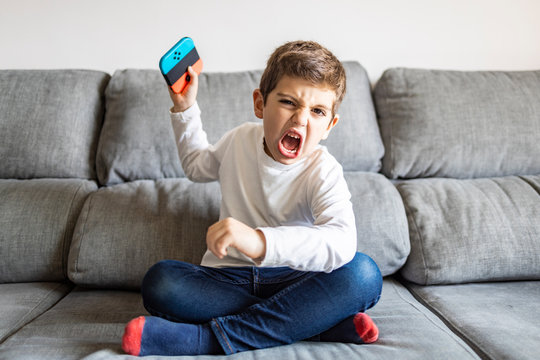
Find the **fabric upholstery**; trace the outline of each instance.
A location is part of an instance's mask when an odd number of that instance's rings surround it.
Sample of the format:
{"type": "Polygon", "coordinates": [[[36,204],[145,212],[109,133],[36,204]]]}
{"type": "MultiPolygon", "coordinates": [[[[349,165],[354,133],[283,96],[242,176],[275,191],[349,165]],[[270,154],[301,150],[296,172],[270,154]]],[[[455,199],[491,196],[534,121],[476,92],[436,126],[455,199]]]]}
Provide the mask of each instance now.
{"type": "Polygon", "coordinates": [[[396,68],[385,71],[375,88],[375,99],[381,131],[386,151],[383,161],[383,173],[392,179],[403,178],[438,177],[469,178],[516,175],[532,175],[540,173],[539,145],[540,141],[540,71],[503,72],[491,71],[468,72],[396,68]]]}
{"type": "Polygon", "coordinates": [[[45,360],[68,359],[76,360],[102,349],[111,349],[118,355],[123,354],[121,347],[122,333],[126,323],[136,314],[144,312],[140,294],[133,292],[111,291],[101,290],[95,291],[76,288],[53,307],[13,335],[0,345],[0,359],[39,359],[45,360]]]}
{"type": "Polygon", "coordinates": [[[95,182],[86,180],[64,179],[2,180],[0,182],[0,282],[62,281],[66,279],[67,258],[73,230],[86,196],[97,188],[95,182]]]}
{"type": "Polygon", "coordinates": [[[40,282],[38,283],[30,283],[0,284],[0,343],[25,325],[32,321],[50,308],[71,290],[72,286],[65,283],[50,283],[40,282]]]}
{"type": "MultiPolygon", "coordinates": [[[[85,204],[75,230],[73,243],[69,258],[69,276],[76,284],[90,286],[102,286],[120,288],[138,288],[147,269],[156,262],[163,259],[177,259],[198,264],[206,250],[206,230],[219,219],[220,192],[218,183],[199,184],[183,179],[164,179],[156,181],[143,180],[99,189],[89,197],[85,204]]],[[[373,257],[385,275],[396,272],[404,262],[409,252],[407,221],[400,197],[394,186],[380,174],[352,172],[345,175],[349,183],[358,228],[358,249],[373,257]]]]}
{"type": "MultiPolygon", "coordinates": [[[[167,178],[184,176],[178,157],[169,116],[169,110],[172,105],[164,80],[158,70],[130,70],[115,71],[106,92],[107,110],[100,141],[97,159],[98,176],[101,184],[110,185],[134,180],[167,178]]],[[[348,91],[339,110],[341,117],[339,124],[332,132],[325,144],[346,170],[376,171],[380,170],[380,160],[384,151],[373,106],[369,81],[365,71],[357,62],[344,63],[348,78],[348,91]]],[[[250,121],[258,121],[253,112],[253,90],[258,87],[262,71],[246,71],[235,73],[202,73],[199,80],[199,89],[197,100],[202,111],[202,119],[210,143],[214,143],[227,131],[243,123],[250,121]]]]}
{"type": "Polygon", "coordinates": [[[13,178],[22,179],[52,177],[59,178],[73,178],[96,179],[95,159],[99,135],[103,118],[104,106],[103,95],[110,76],[103,72],[83,70],[1,70],[0,75],[0,133],[2,137],[0,144],[0,156],[2,163],[0,170],[0,178],[13,178]]]}
{"type": "Polygon", "coordinates": [[[419,284],[461,283],[475,281],[540,279],[540,180],[540,176],[511,177],[466,180],[446,179],[428,179],[407,181],[398,185],[398,189],[404,199],[409,225],[411,243],[411,253],[401,272],[405,278],[419,284]]]}
{"type": "Polygon", "coordinates": [[[172,104],[167,91],[166,84],[159,71],[145,70],[118,70],[114,74],[106,90],[106,97],[107,109],[100,139],[96,163],[98,178],[102,185],[110,185],[138,179],[157,179],[167,177],[179,177],[183,176],[176,149],[168,112],[172,104]]]}
{"type": "MultiPolygon", "coordinates": [[[[380,329],[380,338],[375,344],[361,345],[338,343],[320,343],[302,342],[291,345],[240,353],[230,356],[169,357],[173,359],[193,359],[204,360],[233,358],[243,360],[295,359],[304,360],[351,359],[357,358],[374,359],[395,358],[397,353],[400,359],[479,359],[472,350],[421,304],[401,285],[393,280],[385,280],[381,299],[375,307],[367,311],[380,329]]],[[[140,294],[133,292],[76,289],[48,312],[13,336],[0,346],[0,358],[12,358],[31,353],[39,353],[41,359],[78,359],[85,356],[91,360],[119,359],[124,358],[120,346],[120,340],[126,322],[139,315],[148,315],[142,306],[140,294]],[[62,339],[60,347],[58,339],[62,339]]],[[[161,358],[156,356],[150,356],[145,359],[156,360],[161,358]]]]}
{"type": "Polygon", "coordinates": [[[374,259],[384,276],[392,274],[399,270],[406,260],[410,250],[409,235],[407,229],[407,220],[402,200],[394,185],[381,174],[362,172],[345,172],[345,178],[351,193],[357,231],[357,251],[365,253],[374,259]]]}
{"type": "Polygon", "coordinates": [[[199,264],[206,249],[205,241],[207,228],[219,219],[219,187],[217,183],[203,184],[196,184],[184,179],[165,179],[157,181],[137,181],[100,189],[89,197],[85,204],[75,230],[69,258],[68,268],[70,279],[79,285],[120,288],[138,288],[143,277],[150,266],[162,259],[176,259],[199,264]]]}
{"type": "Polygon", "coordinates": [[[482,358],[497,359],[537,359],[539,354],[540,333],[537,328],[540,323],[540,312],[538,308],[538,299],[540,299],[540,282],[536,281],[508,282],[473,284],[446,286],[430,286],[426,287],[410,285],[410,290],[434,311],[455,331],[463,338],[466,338],[469,344],[482,358]]]}

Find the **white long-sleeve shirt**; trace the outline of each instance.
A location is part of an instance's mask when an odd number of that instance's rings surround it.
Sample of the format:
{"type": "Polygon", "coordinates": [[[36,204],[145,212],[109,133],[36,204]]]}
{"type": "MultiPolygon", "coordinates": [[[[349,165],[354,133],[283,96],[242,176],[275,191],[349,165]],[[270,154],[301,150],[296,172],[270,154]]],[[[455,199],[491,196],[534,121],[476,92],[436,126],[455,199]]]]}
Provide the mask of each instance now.
{"type": "Polygon", "coordinates": [[[227,256],[221,260],[207,250],[201,265],[215,267],[258,266],[271,267],[284,266],[303,271],[320,271],[329,272],[349,262],[356,252],[356,233],[355,220],[349,192],[341,166],[325,147],[320,145],[308,156],[291,165],[285,165],[275,161],[264,152],[264,133],[262,124],[246,123],[228,132],[214,145],[210,145],[202,126],[199,107],[197,103],[182,113],[170,113],[180,159],[186,176],[192,181],[199,182],[220,181],[222,197],[219,220],[231,217],[263,232],[266,240],[266,253],[263,261],[259,264],[235,249],[229,247],[227,256]]]}

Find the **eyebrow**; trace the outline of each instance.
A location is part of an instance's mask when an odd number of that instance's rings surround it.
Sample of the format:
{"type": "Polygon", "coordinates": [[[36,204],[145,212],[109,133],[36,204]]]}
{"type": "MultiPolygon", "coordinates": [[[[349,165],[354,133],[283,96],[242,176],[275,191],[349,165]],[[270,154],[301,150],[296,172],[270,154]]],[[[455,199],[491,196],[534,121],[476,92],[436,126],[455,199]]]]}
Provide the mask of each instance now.
{"type": "MultiPolygon", "coordinates": [[[[285,93],[279,92],[276,95],[280,97],[284,97],[289,98],[295,101],[295,102],[299,102],[297,98],[291,95],[285,93]]],[[[311,106],[315,108],[320,108],[325,110],[327,111],[331,111],[331,108],[327,107],[326,105],[319,104],[317,105],[311,106]]]]}

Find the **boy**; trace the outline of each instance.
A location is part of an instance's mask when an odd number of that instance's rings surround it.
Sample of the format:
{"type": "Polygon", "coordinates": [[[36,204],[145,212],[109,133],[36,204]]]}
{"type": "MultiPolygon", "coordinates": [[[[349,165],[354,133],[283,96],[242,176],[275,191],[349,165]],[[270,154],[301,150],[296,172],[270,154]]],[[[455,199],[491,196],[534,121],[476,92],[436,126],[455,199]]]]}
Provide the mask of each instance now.
{"type": "Polygon", "coordinates": [[[206,241],[208,249],[200,266],[172,260],[162,261],[152,267],[143,279],[142,294],[145,307],[153,316],[136,318],[127,324],[123,340],[123,350],[132,355],[175,355],[226,354],[293,343],[301,340],[367,343],[377,341],[378,328],[364,311],[374,305],[380,297],[382,280],[378,267],[368,256],[356,252],[356,229],[350,196],[340,164],[318,143],[327,137],[340,118],[336,112],[345,92],[345,71],[335,56],[317,43],[297,41],[284,44],[272,54],[253,97],[255,116],[263,120],[263,124],[246,123],[229,132],[214,146],[208,145],[196,100],[199,77],[189,68],[191,81],[182,94],[170,93],[173,104],[171,118],[181,162],[187,176],[194,181],[220,181],[222,197],[219,221],[208,229],[206,241]]]}

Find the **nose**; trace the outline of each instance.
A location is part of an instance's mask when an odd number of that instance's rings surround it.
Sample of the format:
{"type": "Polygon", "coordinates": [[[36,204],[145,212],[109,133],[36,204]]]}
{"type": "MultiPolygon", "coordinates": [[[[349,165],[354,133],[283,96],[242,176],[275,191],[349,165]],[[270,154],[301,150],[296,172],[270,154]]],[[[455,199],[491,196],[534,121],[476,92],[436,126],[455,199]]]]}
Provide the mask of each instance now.
{"type": "Polygon", "coordinates": [[[301,126],[306,126],[308,122],[309,118],[309,109],[301,108],[299,108],[295,113],[293,120],[296,125],[301,126]]]}

